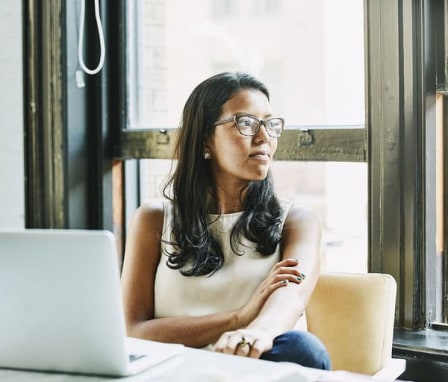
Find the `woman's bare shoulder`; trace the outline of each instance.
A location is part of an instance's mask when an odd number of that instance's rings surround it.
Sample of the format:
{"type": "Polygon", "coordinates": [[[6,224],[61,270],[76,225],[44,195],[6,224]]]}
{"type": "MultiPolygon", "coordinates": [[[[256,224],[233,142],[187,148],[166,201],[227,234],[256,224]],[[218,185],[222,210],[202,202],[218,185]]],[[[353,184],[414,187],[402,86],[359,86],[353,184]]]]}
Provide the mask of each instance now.
{"type": "Polygon", "coordinates": [[[150,225],[155,226],[153,225],[158,225],[163,222],[164,208],[164,202],[157,200],[153,200],[146,202],[138,207],[135,212],[133,218],[133,222],[138,222],[139,224],[150,225]]]}
{"type": "Polygon", "coordinates": [[[135,211],[130,222],[128,229],[127,242],[134,244],[153,246],[160,238],[163,230],[164,214],[164,203],[161,201],[150,201],[139,206],[135,211]]]}
{"type": "Polygon", "coordinates": [[[296,205],[292,204],[290,208],[287,215],[286,224],[292,224],[297,225],[295,224],[303,225],[301,224],[321,226],[320,220],[318,216],[315,211],[309,208],[301,206],[296,205]]]}
{"type": "Polygon", "coordinates": [[[125,256],[128,260],[128,264],[132,264],[136,259],[138,262],[147,261],[156,264],[160,255],[160,243],[163,227],[164,214],[163,203],[156,201],[150,201],[139,206],[134,213],[129,226],[126,239],[126,245],[125,256]]]}

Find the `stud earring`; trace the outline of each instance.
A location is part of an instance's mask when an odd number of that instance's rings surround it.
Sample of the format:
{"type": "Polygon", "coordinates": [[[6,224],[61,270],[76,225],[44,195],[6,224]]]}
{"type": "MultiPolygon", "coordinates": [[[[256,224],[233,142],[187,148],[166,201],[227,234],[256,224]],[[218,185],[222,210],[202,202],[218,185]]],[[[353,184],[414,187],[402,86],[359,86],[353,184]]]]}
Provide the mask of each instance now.
{"type": "Polygon", "coordinates": [[[204,159],[207,160],[211,158],[211,154],[209,152],[205,152],[204,155],[204,159]]]}

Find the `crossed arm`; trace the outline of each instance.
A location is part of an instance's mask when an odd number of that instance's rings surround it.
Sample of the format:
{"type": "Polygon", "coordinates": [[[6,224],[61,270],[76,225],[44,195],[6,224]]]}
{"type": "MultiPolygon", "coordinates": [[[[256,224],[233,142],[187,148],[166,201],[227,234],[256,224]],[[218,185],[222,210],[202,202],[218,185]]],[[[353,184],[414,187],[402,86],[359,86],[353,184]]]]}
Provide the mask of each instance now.
{"type": "Polygon", "coordinates": [[[154,288],[155,276],[160,257],[160,241],[163,223],[163,206],[147,206],[139,207],[132,220],[127,239],[126,252],[122,275],[122,288],[128,336],[163,342],[181,343],[187,346],[201,347],[214,342],[216,351],[258,358],[262,353],[271,349],[274,338],[292,327],[303,312],[316,283],[319,271],[320,225],[315,215],[309,211],[293,208],[289,213],[283,230],[282,245],[282,260],[275,265],[267,277],[258,287],[247,304],[235,310],[196,317],[154,318],[154,288]],[[244,336],[252,345],[244,347],[238,345],[244,336]]]}

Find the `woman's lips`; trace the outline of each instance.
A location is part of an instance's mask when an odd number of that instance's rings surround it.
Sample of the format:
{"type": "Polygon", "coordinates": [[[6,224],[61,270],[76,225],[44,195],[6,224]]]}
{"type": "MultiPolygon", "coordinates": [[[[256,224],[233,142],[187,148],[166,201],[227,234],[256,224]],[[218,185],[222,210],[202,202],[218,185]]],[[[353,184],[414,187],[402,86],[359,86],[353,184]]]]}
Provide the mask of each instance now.
{"type": "Polygon", "coordinates": [[[268,161],[270,157],[270,156],[267,152],[261,151],[257,152],[256,152],[249,155],[250,158],[266,161],[268,161]]]}

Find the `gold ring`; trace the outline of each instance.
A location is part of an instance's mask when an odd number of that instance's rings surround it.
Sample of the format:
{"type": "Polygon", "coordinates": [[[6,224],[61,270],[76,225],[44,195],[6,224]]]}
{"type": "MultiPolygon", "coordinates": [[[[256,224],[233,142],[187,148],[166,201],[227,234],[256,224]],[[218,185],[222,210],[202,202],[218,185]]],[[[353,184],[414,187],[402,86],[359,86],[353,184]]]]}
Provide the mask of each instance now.
{"type": "Polygon", "coordinates": [[[249,345],[249,347],[251,346],[249,342],[248,342],[244,336],[243,336],[241,340],[238,344],[238,346],[245,347],[243,346],[249,345]]]}

